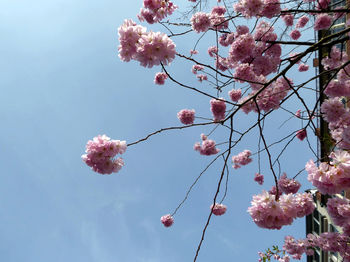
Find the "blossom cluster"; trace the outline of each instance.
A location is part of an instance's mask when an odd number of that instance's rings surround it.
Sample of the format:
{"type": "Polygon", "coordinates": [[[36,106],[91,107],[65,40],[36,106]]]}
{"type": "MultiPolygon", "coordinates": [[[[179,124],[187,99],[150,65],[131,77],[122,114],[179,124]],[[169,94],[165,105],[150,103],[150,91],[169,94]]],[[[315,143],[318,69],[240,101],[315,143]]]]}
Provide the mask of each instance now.
{"type": "Polygon", "coordinates": [[[172,226],[173,222],[174,224],[174,218],[169,214],[162,216],[160,220],[161,220],[161,222],[165,227],[169,227],[172,226]]]}
{"type": "Polygon", "coordinates": [[[238,12],[242,13],[245,17],[249,18],[255,16],[263,16],[269,18],[271,18],[277,15],[281,12],[280,1],[278,0],[241,0],[233,6],[236,12],[238,12]]]}
{"type": "Polygon", "coordinates": [[[110,174],[114,172],[118,172],[124,165],[123,159],[119,157],[120,158],[114,158],[118,154],[123,154],[126,150],[127,146],[125,141],[116,140],[112,140],[105,135],[99,135],[86,143],[86,154],[82,155],[82,160],[94,171],[101,174],[110,174]]]}
{"type": "Polygon", "coordinates": [[[328,199],[327,204],[327,208],[328,212],[331,217],[334,224],[343,227],[350,227],[350,202],[348,199],[344,198],[335,197],[333,198],[328,199]]]}
{"type": "Polygon", "coordinates": [[[282,226],[291,224],[295,218],[300,217],[311,214],[315,207],[311,193],[283,194],[277,199],[276,195],[263,191],[263,193],[259,195],[254,195],[252,200],[251,205],[248,209],[248,211],[252,218],[255,223],[260,227],[270,229],[280,229],[282,226]]]}
{"type": "Polygon", "coordinates": [[[246,113],[253,111],[258,112],[263,111],[267,112],[271,110],[278,109],[280,105],[280,103],[287,95],[291,85],[293,84],[289,78],[287,82],[287,80],[283,78],[279,78],[273,83],[266,87],[261,90],[255,90],[250,94],[239,101],[242,103],[246,103],[242,106],[242,110],[246,113]],[[256,97],[253,102],[252,97],[256,97]]]}
{"type": "Polygon", "coordinates": [[[331,163],[321,162],[318,167],[315,164],[311,159],[306,165],[305,168],[308,173],[308,179],[321,193],[326,194],[334,194],[339,193],[343,190],[350,188],[350,154],[347,152],[342,150],[338,150],[332,153],[328,156],[332,159],[331,163]]]}
{"type": "Polygon", "coordinates": [[[190,110],[191,109],[181,109],[177,114],[177,116],[181,123],[186,124],[184,125],[189,125],[193,124],[193,123],[195,119],[195,111],[194,109],[190,110]]]}
{"type": "Polygon", "coordinates": [[[201,136],[202,141],[201,145],[199,142],[195,143],[194,148],[195,151],[200,151],[198,152],[202,155],[208,155],[206,156],[217,154],[219,151],[220,150],[216,148],[216,144],[214,140],[211,140],[207,138],[208,137],[203,134],[201,136]]]}
{"type": "Polygon", "coordinates": [[[165,34],[158,32],[153,32],[151,31],[147,32],[145,27],[138,25],[130,19],[131,20],[125,20],[123,24],[118,28],[119,40],[120,44],[118,48],[119,52],[119,56],[122,61],[128,62],[131,60],[135,60],[139,62],[141,66],[148,67],[150,68],[161,63],[165,65],[169,64],[175,57],[176,52],[174,42],[165,34]]]}
{"type": "Polygon", "coordinates": [[[216,205],[211,205],[210,208],[211,209],[213,214],[217,216],[220,216],[226,213],[227,208],[224,204],[216,203],[214,204],[216,205]]]}
{"type": "Polygon", "coordinates": [[[240,167],[249,164],[251,161],[252,163],[251,155],[251,151],[249,150],[245,150],[239,153],[239,154],[232,157],[233,167],[235,169],[242,168],[240,167]]]}
{"type": "Polygon", "coordinates": [[[168,0],[144,0],[143,4],[143,8],[141,8],[140,13],[138,17],[140,21],[145,21],[150,24],[152,24],[160,21],[169,15],[171,15],[178,7],[168,0]]]}
{"type": "Polygon", "coordinates": [[[223,98],[220,98],[220,100],[218,99],[211,99],[210,102],[211,108],[210,106],[211,112],[212,112],[214,117],[214,121],[219,121],[225,119],[226,105],[225,100],[224,102],[223,98]]]}
{"type": "Polygon", "coordinates": [[[319,235],[308,234],[307,238],[303,239],[296,240],[293,236],[285,236],[285,242],[283,246],[283,250],[289,254],[295,259],[300,260],[303,254],[309,255],[313,255],[315,248],[320,248],[324,251],[335,252],[339,252],[340,256],[343,257],[344,261],[350,261],[350,248],[349,244],[350,239],[349,235],[333,232],[326,232],[319,235]]]}
{"type": "Polygon", "coordinates": [[[191,22],[192,28],[195,32],[199,33],[202,32],[206,32],[209,28],[224,29],[228,27],[228,22],[225,18],[224,14],[226,13],[226,8],[221,6],[216,6],[212,9],[211,13],[199,12],[195,13],[191,18],[191,22]]]}

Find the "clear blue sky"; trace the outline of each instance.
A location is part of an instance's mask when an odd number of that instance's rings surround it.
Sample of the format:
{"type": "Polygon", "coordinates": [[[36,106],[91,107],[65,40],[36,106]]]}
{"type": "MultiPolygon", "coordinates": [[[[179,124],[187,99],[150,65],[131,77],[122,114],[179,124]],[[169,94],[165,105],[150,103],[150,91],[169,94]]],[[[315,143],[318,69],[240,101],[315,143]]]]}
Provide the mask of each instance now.
{"type": "MultiPolygon", "coordinates": [[[[126,17],[135,19],[143,1],[92,0],[18,0],[6,1],[0,0],[0,122],[0,261],[7,262],[126,262],[192,261],[215,191],[222,160],[211,167],[194,189],[188,201],[176,216],[173,227],[166,229],[159,223],[160,216],[171,212],[183,198],[190,184],[212,158],[198,155],[192,148],[200,134],[209,130],[201,127],[164,133],[127,150],[124,156],[126,165],[120,173],[109,176],[102,176],[92,172],[81,160],[87,140],[99,134],[106,134],[113,138],[132,142],[159,128],[180,125],[175,114],[182,108],[193,108],[202,116],[210,116],[209,99],[190,92],[169,82],[164,86],[154,86],[153,81],[154,74],[160,68],[144,69],[136,63],[122,63],[117,56],[117,29],[126,17]]],[[[252,164],[237,171],[230,168],[229,192],[225,203],[229,209],[223,217],[213,217],[198,262],[257,261],[257,252],[282,242],[284,234],[304,237],[305,220],[300,218],[294,225],[278,231],[262,230],[254,224],[246,211],[251,202],[251,196],[271,187],[272,179],[265,161],[261,166],[267,182],[262,188],[252,180],[257,168],[257,157],[252,164]]],[[[302,168],[311,155],[305,146],[306,142],[295,141],[282,159],[283,170],[292,175],[302,168]]],[[[290,121],[281,129],[276,129],[282,121],[278,112],[267,125],[271,143],[285,132],[291,132],[301,127],[298,121],[290,121]]],[[[211,89],[205,84],[199,84],[190,72],[191,64],[176,60],[170,68],[179,78],[207,91],[211,89]]],[[[256,151],[257,133],[253,132],[234,151],[235,155],[246,148],[256,151]]],[[[242,114],[234,123],[236,127],[243,129],[256,115],[246,117],[242,114]]],[[[188,52],[192,47],[186,41],[178,41],[176,50],[188,52]]],[[[224,140],[225,134],[217,133],[212,137],[219,142],[224,140]]],[[[289,102],[289,109],[296,111],[300,106],[289,102]]],[[[183,0],[175,3],[187,6],[188,2],[183,0]]],[[[305,172],[299,179],[305,182],[305,172]]]]}

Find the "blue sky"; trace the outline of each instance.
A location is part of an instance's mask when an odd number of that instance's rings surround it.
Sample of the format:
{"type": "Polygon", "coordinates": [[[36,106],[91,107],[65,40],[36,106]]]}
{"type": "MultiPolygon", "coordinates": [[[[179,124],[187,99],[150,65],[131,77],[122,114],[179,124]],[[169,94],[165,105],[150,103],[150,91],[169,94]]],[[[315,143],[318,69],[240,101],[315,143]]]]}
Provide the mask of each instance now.
{"type": "MultiPolygon", "coordinates": [[[[164,86],[154,86],[153,76],[160,68],[144,69],[134,62],[122,63],[117,56],[117,29],[126,17],[135,19],[143,1],[27,0],[0,1],[0,31],[2,38],[0,45],[0,117],[2,125],[0,132],[0,260],[6,262],[59,262],[63,261],[106,262],[128,261],[133,262],[192,261],[213,198],[222,161],[215,164],[208,170],[194,189],[187,202],[176,216],[173,227],[166,229],[159,223],[160,216],[172,212],[184,196],[191,183],[212,158],[198,155],[192,148],[201,133],[206,133],[211,129],[198,127],[179,131],[172,131],[153,137],[148,141],[129,148],[124,156],[126,166],[117,174],[103,176],[93,173],[80,159],[88,140],[99,134],[106,134],[112,138],[133,142],[162,127],[180,125],[175,114],[183,108],[195,108],[198,115],[210,117],[209,99],[183,89],[169,82],[164,86]]],[[[271,187],[272,178],[263,154],[262,170],[266,178],[265,186],[261,187],[252,180],[257,168],[257,157],[252,164],[237,171],[230,169],[229,193],[224,203],[229,207],[226,215],[212,218],[198,261],[257,261],[257,252],[282,242],[284,234],[304,237],[305,220],[300,219],[293,225],[278,231],[263,230],[254,225],[246,211],[251,201],[251,196],[271,187]]],[[[282,161],[283,170],[292,175],[299,171],[312,156],[305,142],[294,141],[282,161]]],[[[277,130],[285,115],[275,112],[265,126],[271,143],[284,134],[301,128],[299,121],[293,120],[277,130]]],[[[176,60],[169,68],[178,78],[206,91],[211,91],[209,85],[199,83],[190,72],[191,64],[176,60]]],[[[246,148],[256,151],[257,133],[253,132],[232,152],[236,154],[246,148]]],[[[234,125],[243,130],[257,115],[240,115],[234,121],[234,125]]],[[[174,39],[178,51],[187,52],[192,48],[188,41],[174,39]]],[[[219,142],[223,141],[228,132],[218,132],[212,137],[219,142]]],[[[199,48],[203,55],[210,39],[209,35],[199,48]]],[[[289,110],[296,111],[300,106],[295,101],[288,103],[289,110]]],[[[188,2],[183,0],[178,5],[188,6],[188,2]]],[[[305,182],[305,172],[299,178],[305,182]]],[[[198,35],[192,34],[189,39],[195,39],[198,35]]]]}

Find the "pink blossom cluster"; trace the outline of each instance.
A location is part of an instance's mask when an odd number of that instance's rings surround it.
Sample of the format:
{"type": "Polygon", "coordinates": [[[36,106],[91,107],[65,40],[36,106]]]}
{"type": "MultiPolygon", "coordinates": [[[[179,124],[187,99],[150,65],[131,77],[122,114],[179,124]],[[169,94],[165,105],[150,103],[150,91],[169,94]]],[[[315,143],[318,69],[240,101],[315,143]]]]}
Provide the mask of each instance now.
{"type": "Polygon", "coordinates": [[[114,172],[118,172],[124,165],[123,159],[119,157],[120,158],[114,158],[118,154],[123,154],[126,150],[127,146],[125,141],[116,140],[112,140],[105,135],[99,135],[93,138],[94,139],[87,142],[85,153],[87,154],[82,155],[82,160],[94,171],[101,174],[110,174],[114,172]]]}
{"type": "Polygon", "coordinates": [[[333,198],[328,199],[327,204],[327,208],[328,212],[331,217],[333,222],[337,225],[342,227],[350,225],[350,202],[348,199],[344,198],[335,197],[333,198]]]}
{"type": "Polygon", "coordinates": [[[333,46],[330,53],[327,57],[323,58],[321,62],[325,69],[334,69],[341,66],[349,60],[348,55],[343,50],[343,52],[338,48],[335,46],[333,46]]]}
{"type": "Polygon", "coordinates": [[[301,63],[300,63],[298,67],[298,71],[301,72],[303,72],[308,71],[309,67],[308,65],[301,63]]]}
{"type": "Polygon", "coordinates": [[[259,195],[254,195],[252,200],[251,205],[248,209],[248,212],[251,216],[253,220],[259,227],[271,229],[280,229],[282,226],[291,224],[295,218],[304,216],[312,213],[315,207],[313,200],[312,195],[308,193],[299,194],[282,194],[277,201],[275,195],[268,193],[270,192],[263,191],[263,193],[259,195]]]}
{"type": "Polygon", "coordinates": [[[256,95],[259,90],[255,90],[247,96],[241,99],[240,102],[245,103],[242,107],[242,110],[247,114],[252,111],[258,112],[263,111],[267,112],[271,110],[278,109],[281,101],[286,97],[290,89],[290,85],[293,85],[292,81],[289,79],[289,83],[283,78],[278,78],[275,82],[268,86],[263,89],[256,97],[256,104],[253,100],[252,97],[256,95]]]}
{"type": "Polygon", "coordinates": [[[252,155],[250,150],[245,150],[239,153],[239,154],[232,157],[233,167],[235,169],[241,168],[241,166],[247,165],[252,162],[251,155],[252,155]]]}
{"type": "Polygon", "coordinates": [[[205,81],[209,79],[208,78],[207,75],[201,74],[199,74],[196,76],[199,82],[205,81]]]}
{"type": "Polygon", "coordinates": [[[160,220],[161,220],[161,222],[165,227],[169,227],[172,226],[173,222],[174,224],[174,220],[173,217],[169,214],[162,216],[160,220]]]}
{"type": "Polygon", "coordinates": [[[169,15],[171,15],[177,8],[177,6],[173,4],[170,0],[144,0],[143,3],[143,8],[141,8],[140,13],[138,16],[139,20],[149,22],[147,23],[152,24],[160,21],[169,15]]]}
{"type": "Polygon", "coordinates": [[[264,182],[264,176],[262,174],[258,173],[256,173],[254,178],[254,182],[255,181],[260,185],[262,185],[264,182]]]}
{"type": "Polygon", "coordinates": [[[219,29],[224,29],[228,27],[228,19],[227,21],[224,15],[226,12],[226,8],[222,6],[216,6],[212,9],[211,13],[198,12],[194,14],[191,18],[191,22],[192,28],[195,32],[199,33],[201,32],[205,32],[210,28],[219,29]]]}
{"type": "Polygon", "coordinates": [[[218,48],[215,46],[209,46],[207,51],[209,55],[209,56],[214,57],[216,57],[218,53],[218,48]]]}
{"type": "Polygon", "coordinates": [[[283,173],[283,174],[278,181],[278,187],[280,191],[286,194],[292,193],[293,194],[297,193],[301,185],[299,182],[294,179],[288,179],[286,173],[283,173]]]}
{"type": "Polygon", "coordinates": [[[283,250],[294,258],[300,260],[303,254],[306,253],[306,255],[313,255],[315,248],[319,248],[324,251],[335,252],[339,252],[340,256],[343,257],[344,261],[350,261],[350,248],[349,244],[350,239],[348,235],[332,232],[326,232],[319,235],[308,234],[307,238],[298,240],[295,239],[291,236],[286,236],[284,245],[283,250]]]}
{"type": "Polygon", "coordinates": [[[156,73],[154,81],[155,84],[160,85],[164,85],[165,81],[168,77],[169,76],[165,73],[163,72],[159,72],[157,73],[156,73]]]}
{"type": "MultiPolygon", "coordinates": [[[[225,47],[226,47],[232,44],[234,40],[235,36],[235,34],[233,33],[223,33],[219,38],[219,44],[225,47]]],[[[248,30],[249,32],[249,29],[248,30]]]]}
{"type": "Polygon", "coordinates": [[[192,67],[192,72],[193,74],[197,74],[198,71],[201,71],[205,68],[201,65],[198,64],[194,65],[192,67]]]}
{"type": "Polygon", "coordinates": [[[307,132],[306,129],[301,129],[296,132],[296,136],[299,140],[303,141],[307,136],[307,132]]]}
{"type": "Polygon", "coordinates": [[[286,235],[285,240],[283,247],[283,250],[289,254],[292,255],[293,258],[296,259],[300,260],[303,254],[305,253],[309,255],[313,255],[313,250],[308,242],[308,239],[305,239],[297,240],[293,237],[291,236],[287,236],[286,235]]]}
{"type": "Polygon", "coordinates": [[[316,19],[314,24],[314,28],[315,30],[319,30],[328,29],[331,25],[333,21],[332,17],[330,15],[326,14],[320,14],[316,16],[316,19]]]}
{"type": "Polygon", "coordinates": [[[215,203],[215,205],[212,204],[210,207],[210,210],[211,208],[213,214],[217,216],[221,216],[221,215],[225,214],[225,213],[227,209],[226,205],[218,203],[215,203]]]}
{"type": "Polygon", "coordinates": [[[192,29],[196,32],[198,33],[207,31],[211,25],[211,23],[210,14],[202,12],[197,12],[191,17],[191,21],[192,29]]]}
{"type": "Polygon", "coordinates": [[[304,15],[305,16],[300,17],[298,20],[296,24],[296,28],[302,28],[308,23],[309,19],[308,17],[304,15]]]}
{"type": "Polygon", "coordinates": [[[290,257],[287,255],[282,255],[282,251],[278,249],[273,251],[272,251],[269,249],[266,253],[258,252],[259,256],[260,257],[258,261],[260,262],[264,261],[271,261],[272,258],[276,260],[278,260],[278,262],[290,262],[290,257]]]}
{"type": "Polygon", "coordinates": [[[226,104],[223,98],[218,99],[214,99],[214,98],[210,100],[210,109],[214,117],[214,121],[219,121],[225,119],[226,105],[226,104]]]}
{"type": "Polygon", "coordinates": [[[318,167],[315,164],[311,159],[306,165],[305,168],[308,173],[308,179],[321,193],[326,194],[334,194],[339,193],[343,190],[350,188],[350,154],[347,152],[342,150],[333,151],[329,156],[332,160],[330,164],[326,162],[321,162],[318,167]]]}
{"type": "Polygon", "coordinates": [[[214,8],[213,6],[211,13],[210,12],[210,17],[211,27],[215,28],[213,29],[219,29],[217,30],[228,28],[228,21],[225,17],[224,15],[226,12],[226,8],[222,6],[215,6],[214,8]]]}
{"type": "Polygon", "coordinates": [[[301,32],[299,30],[295,29],[296,30],[292,30],[290,34],[290,37],[294,40],[298,40],[300,37],[301,36],[301,32]]]}
{"type": "Polygon", "coordinates": [[[146,32],[146,28],[136,24],[136,23],[131,20],[125,20],[122,26],[118,27],[119,40],[120,44],[118,48],[119,52],[119,56],[122,61],[129,62],[130,60],[134,60],[139,61],[142,66],[150,68],[161,63],[165,65],[169,64],[175,57],[176,52],[174,42],[165,34],[158,32],[146,32]]]}
{"type": "Polygon", "coordinates": [[[239,35],[235,38],[230,48],[229,54],[229,58],[232,62],[236,62],[241,61],[248,57],[252,56],[252,53],[255,47],[255,41],[252,35],[248,33],[247,34],[239,35]]]}
{"type": "Polygon", "coordinates": [[[269,18],[271,18],[277,15],[281,12],[280,4],[280,0],[241,0],[233,6],[236,12],[238,12],[242,13],[245,17],[249,18],[255,16],[261,16],[269,18]]]}
{"type": "Polygon", "coordinates": [[[325,94],[329,97],[333,98],[335,97],[350,96],[350,81],[342,82],[337,79],[334,79],[329,82],[324,91],[325,94]]]}
{"type": "Polygon", "coordinates": [[[316,9],[327,9],[329,5],[331,2],[331,0],[318,0],[317,2],[316,9]]]}
{"type": "Polygon", "coordinates": [[[181,109],[177,114],[177,116],[181,123],[186,124],[184,125],[189,125],[193,124],[193,123],[195,119],[195,111],[194,109],[190,110],[191,109],[181,109]]]}
{"type": "Polygon", "coordinates": [[[281,46],[277,44],[270,44],[265,41],[273,41],[277,39],[277,36],[272,26],[266,22],[262,21],[257,26],[253,35],[249,33],[249,29],[246,27],[237,28],[237,32],[229,50],[229,55],[227,58],[227,66],[236,70],[234,76],[238,81],[251,83],[254,82],[263,82],[265,76],[277,70],[278,65],[280,62],[281,50],[281,46]]]}
{"type": "MultiPolygon", "coordinates": [[[[340,100],[340,97],[334,97],[324,101],[321,106],[321,110],[323,118],[329,123],[329,127],[332,138],[336,141],[337,147],[341,149],[350,149],[350,112],[349,108],[345,108],[343,104],[340,100]]],[[[334,85],[335,83],[330,83],[331,89],[326,92],[330,94],[338,91],[334,85]]],[[[345,90],[339,91],[342,93],[346,93],[348,88],[347,89],[345,85],[345,90]]]]}
{"type": "Polygon", "coordinates": [[[282,17],[283,21],[285,22],[286,26],[292,26],[294,22],[294,15],[290,14],[283,14],[282,17]]]}
{"type": "Polygon", "coordinates": [[[344,106],[342,102],[340,101],[339,97],[335,97],[326,100],[322,103],[321,107],[321,111],[323,115],[323,118],[329,123],[334,123],[338,121],[340,119],[346,114],[347,114],[347,110],[344,106]]]}
{"type": "Polygon", "coordinates": [[[234,102],[238,102],[242,95],[242,90],[240,89],[233,89],[228,92],[230,99],[234,102]]]}
{"type": "Polygon", "coordinates": [[[216,148],[216,144],[214,140],[212,140],[208,139],[205,135],[201,134],[202,144],[198,143],[200,142],[195,143],[194,148],[195,151],[200,151],[198,152],[202,155],[208,155],[206,156],[217,154],[219,151],[220,150],[216,148]]]}

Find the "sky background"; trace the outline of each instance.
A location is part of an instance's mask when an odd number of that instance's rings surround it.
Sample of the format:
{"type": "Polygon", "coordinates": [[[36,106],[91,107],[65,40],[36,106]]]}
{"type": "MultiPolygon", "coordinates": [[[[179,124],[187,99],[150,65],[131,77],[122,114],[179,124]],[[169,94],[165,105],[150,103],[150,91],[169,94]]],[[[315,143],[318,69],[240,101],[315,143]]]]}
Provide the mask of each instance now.
{"type": "MultiPolygon", "coordinates": [[[[0,89],[0,180],[0,262],[60,262],[64,261],[87,262],[129,262],[192,261],[216,191],[216,185],[222,166],[221,160],[211,166],[196,186],[184,206],[178,211],[172,228],[164,228],[159,220],[162,215],[172,212],[181,201],[192,182],[213,158],[200,155],[193,150],[193,144],[200,140],[200,133],[207,133],[212,129],[200,127],[163,133],[128,149],[124,156],[125,165],[119,173],[108,176],[102,176],[91,171],[81,160],[87,141],[100,133],[113,138],[133,142],[160,128],[180,125],[175,113],[184,108],[194,108],[199,116],[210,117],[209,99],[175,85],[169,81],[163,86],[153,85],[154,74],[161,68],[145,69],[134,62],[124,63],[119,60],[117,52],[118,42],[117,29],[127,17],[135,20],[143,1],[89,0],[18,0],[6,1],[0,0],[0,89]]],[[[257,261],[257,253],[275,244],[281,245],[284,235],[292,234],[297,237],[305,237],[305,219],[300,219],[279,231],[260,229],[254,224],[246,211],[253,195],[272,187],[272,177],[263,153],[261,165],[266,182],[261,187],[252,180],[257,169],[257,156],[252,164],[238,170],[230,169],[227,199],[223,202],[229,207],[225,216],[212,218],[198,261],[257,261]]],[[[294,140],[281,160],[282,170],[293,177],[312,156],[305,141],[294,140]]],[[[291,115],[275,112],[265,126],[269,144],[302,127],[300,120],[293,119],[278,130],[279,125],[291,115]]],[[[208,92],[213,91],[207,82],[200,84],[190,72],[192,64],[176,59],[169,69],[178,79],[208,92]]],[[[234,155],[248,148],[256,153],[258,137],[254,130],[233,151],[234,155]]],[[[175,39],[177,51],[187,54],[200,35],[193,34],[187,37],[175,39]]],[[[241,114],[234,119],[235,128],[242,130],[257,118],[255,114],[241,114]]],[[[201,54],[205,54],[207,46],[215,44],[209,34],[201,42],[199,49],[201,54]]],[[[219,143],[224,141],[228,131],[220,130],[211,136],[219,143]]],[[[285,104],[293,113],[301,107],[295,100],[285,104]]],[[[301,81],[306,77],[293,71],[289,76],[301,81]]],[[[175,2],[185,10],[190,2],[183,0],[175,2]]],[[[298,177],[300,181],[306,182],[305,172],[298,177]]],[[[314,99],[313,95],[305,93],[310,101],[314,99]]],[[[310,188],[310,184],[305,184],[302,189],[310,188]]],[[[204,55],[201,61],[210,61],[204,55]]],[[[159,30],[160,26],[154,26],[152,30],[159,30]]],[[[222,95],[227,98],[227,88],[222,95]]],[[[276,153],[281,146],[271,150],[276,153]]]]}

